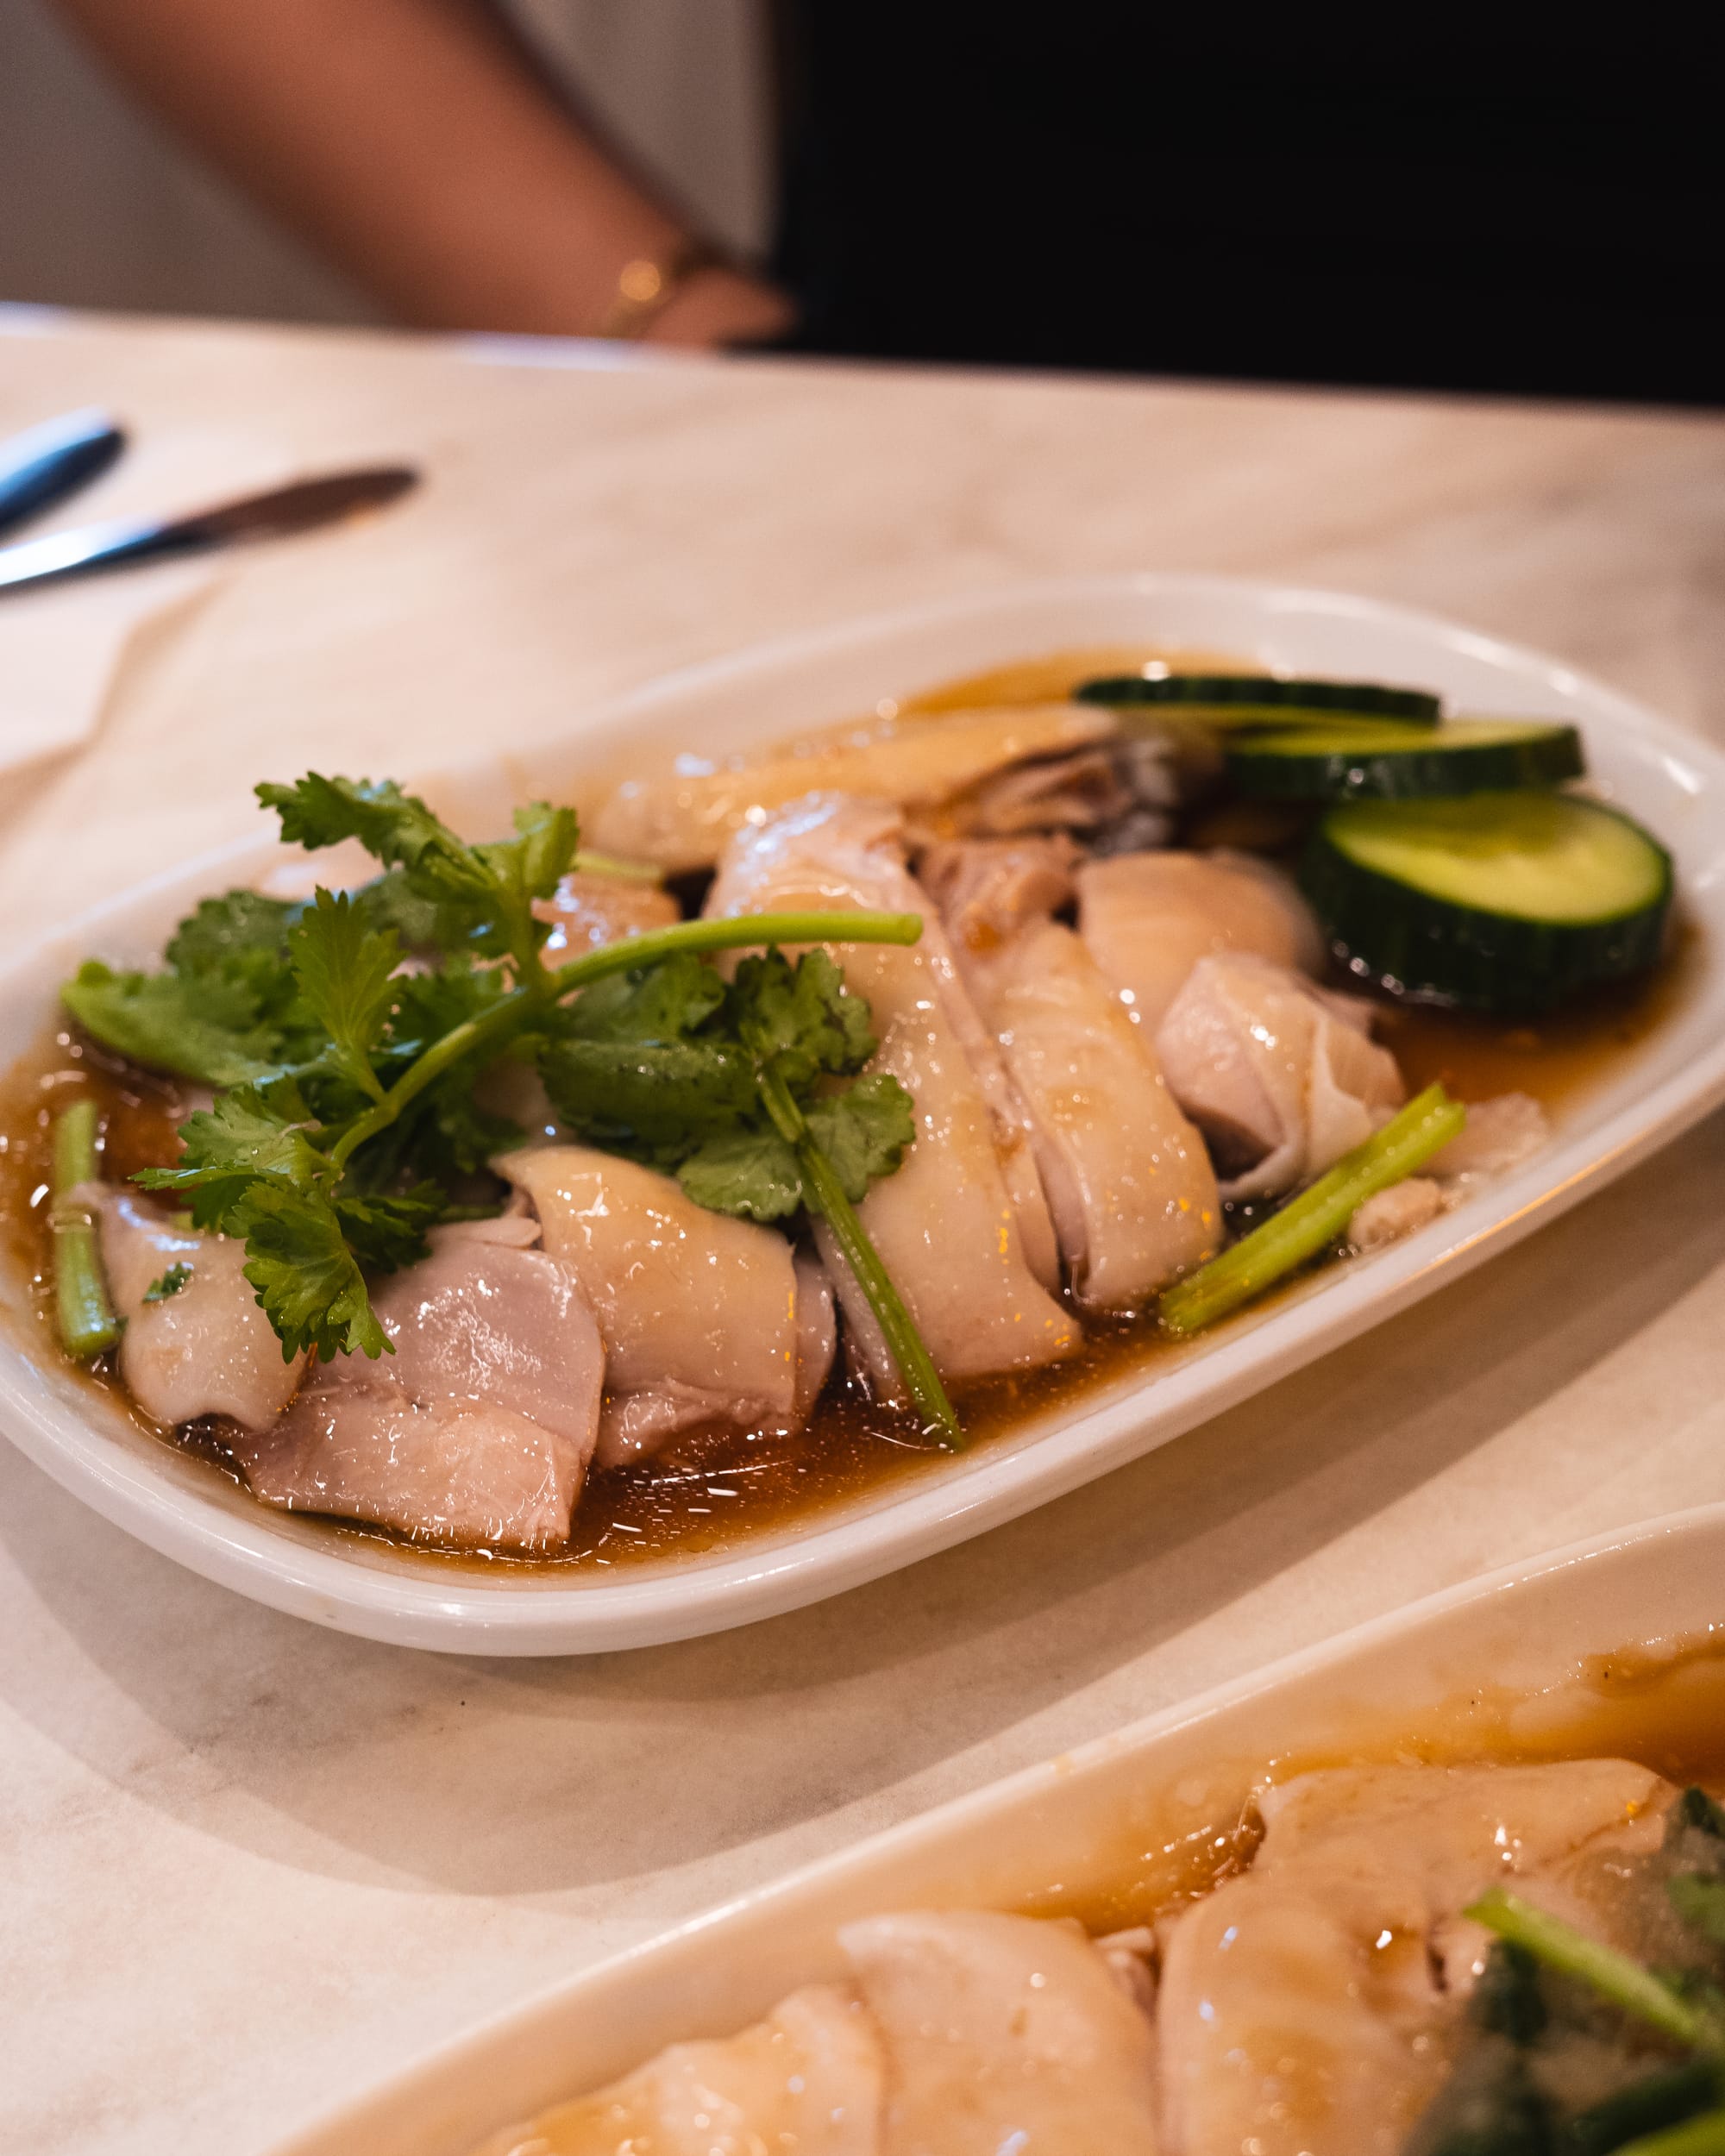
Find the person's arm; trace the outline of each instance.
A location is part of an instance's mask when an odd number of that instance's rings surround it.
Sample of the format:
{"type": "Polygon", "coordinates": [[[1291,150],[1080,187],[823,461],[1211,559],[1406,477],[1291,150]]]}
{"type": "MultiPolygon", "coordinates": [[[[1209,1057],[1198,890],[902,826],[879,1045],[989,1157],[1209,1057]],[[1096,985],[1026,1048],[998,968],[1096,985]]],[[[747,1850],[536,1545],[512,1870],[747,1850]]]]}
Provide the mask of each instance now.
{"type": "MultiPolygon", "coordinates": [[[[260,198],[406,321],[425,327],[580,335],[597,332],[617,300],[620,273],[632,260],[670,258],[687,238],[680,223],[613,164],[536,78],[477,0],[59,0],[64,14],[109,63],[220,168],[260,198]]],[[[788,324],[787,303],[768,285],[725,267],[695,271],[655,317],[645,334],[657,342],[713,344],[772,336],[788,324]]]]}

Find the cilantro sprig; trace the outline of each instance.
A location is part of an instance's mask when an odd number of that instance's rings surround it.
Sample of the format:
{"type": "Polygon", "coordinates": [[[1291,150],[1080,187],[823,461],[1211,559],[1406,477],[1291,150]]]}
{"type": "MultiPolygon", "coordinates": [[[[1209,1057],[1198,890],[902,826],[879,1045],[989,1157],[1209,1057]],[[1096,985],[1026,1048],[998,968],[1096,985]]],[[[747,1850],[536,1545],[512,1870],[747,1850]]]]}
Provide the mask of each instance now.
{"type": "Polygon", "coordinates": [[[312,851],[356,840],[383,872],[362,889],[292,904],[242,892],[204,902],[168,943],[160,970],[120,973],[92,960],[62,990],[67,1009],[94,1037],[141,1063],[179,1073],[216,1088],[212,1106],[187,1117],[177,1166],[140,1172],[139,1182],[182,1196],[198,1225],[244,1239],[249,1280],[286,1356],[389,1353],[365,1281],[424,1255],[429,1226],[470,1209],[473,1178],[524,1133],[486,1103],[480,1081],[505,1058],[536,1062],[561,1117],[591,1142],[675,1173],[692,1198],[713,1209],[768,1223],[806,1211],[825,1219],[879,1319],[926,1430],[942,1444],[958,1445],[962,1432],[925,1348],[855,1211],[873,1181],[896,1169],[915,1134],[912,1102],[894,1078],[862,1071],[875,1048],[868,1006],[822,949],[788,962],[778,946],[916,942],[917,915],[803,912],[688,922],[626,939],[548,968],[536,906],[580,861],[574,812],[539,802],[518,812],[511,838],[471,845],[397,784],[314,774],[256,790],[288,840],[312,851]],[[712,952],[765,950],[742,961],[730,983],[702,960],[712,952]]]}
{"type": "Polygon", "coordinates": [[[825,1219],[873,1310],[929,1435],[952,1448],[963,1436],[927,1350],[855,1210],[875,1179],[895,1171],[916,1135],[913,1100],[896,1079],[883,1072],[859,1075],[876,1049],[867,1002],[845,987],[841,971],[824,950],[808,950],[793,967],[777,949],[742,961],[728,989],[694,960],[680,960],[589,992],[576,1006],[566,1034],[547,1047],[539,1065],[558,1116],[593,1141],[674,1172],[687,1194],[705,1206],[768,1223],[805,1211],[825,1219]]]}
{"type": "Polygon", "coordinates": [[[799,1157],[798,1145],[812,1134],[850,1203],[860,1201],[873,1180],[895,1170],[915,1135],[913,1102],[899,1081],[883,1072],[858,1077],[876,1048],[867,1001],[846,988],[841,970],[824,950],[809,950],[793,966],[777,949],[742,961],[730,986],[699,961],[682,956],[588,991],[540,1056],[540,1069],[559,1118],[589,1140],[675,1174],[687,1193],[706,1207],[768,1223],[821,1206],[799,1157]],[[850,1078],[856,1082],[834,1090],[826,1081],[850,1078]]]}

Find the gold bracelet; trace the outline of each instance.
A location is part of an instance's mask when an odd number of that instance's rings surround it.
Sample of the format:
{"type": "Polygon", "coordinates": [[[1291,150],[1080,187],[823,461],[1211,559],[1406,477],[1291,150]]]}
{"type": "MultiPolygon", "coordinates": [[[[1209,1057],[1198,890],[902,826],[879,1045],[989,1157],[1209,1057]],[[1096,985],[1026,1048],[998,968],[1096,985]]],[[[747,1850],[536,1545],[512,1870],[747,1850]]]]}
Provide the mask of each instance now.
{"type": "Polygon", "coordinates": [[[719,258],[706,241],[691,238],[659,257],[643,256],[629,260],[619,273],[615,296],[591,334],[598,338],[629,341],[638,340],[666,306],[697,272],[716,265],[719,258]]]}

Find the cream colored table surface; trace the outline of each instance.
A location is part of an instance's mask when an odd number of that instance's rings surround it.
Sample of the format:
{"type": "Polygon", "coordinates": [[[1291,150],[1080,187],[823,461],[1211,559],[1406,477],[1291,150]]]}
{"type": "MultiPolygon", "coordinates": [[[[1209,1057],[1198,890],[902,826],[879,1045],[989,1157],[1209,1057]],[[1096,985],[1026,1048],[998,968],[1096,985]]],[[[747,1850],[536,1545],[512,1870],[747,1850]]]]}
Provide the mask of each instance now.
{"type": "MultiPolygon", "coordinates": [[[[244,2154],[475,2017],[788,1866],[1405,1600],[1568,1539],[1725,1492],[1725,1123],[1716,1119],[1614,1189],[1412,1313],[1137,1465],[977,1542],[819,1608],[719,1639],[585,1662],[445,1661],[348,1639],[235,1600],[130,1542],[0,1446],[0,2147],[38,2156],[244,2154]]],[[[1158,567],[1296,579],[1408,601],[1557,651],[1699,729],[1725,734],[1725,424],[1697,417],[756,364],[600,367],[577,348],[477,348],[367,338],[0,316],[0,433],[81,401],[110,403],[141,430],[232,420],[317,465],[407,454],[431,475],[416,503],[370,526],[251,556],[125,674],[96,743],[76,761],[0,785],[0,920],[15,943],[154,868],[251,829],[250,783],[306,767],[395,771],[558,729],[588,700],[763,635],[1030,575],[1158,567]]]]}

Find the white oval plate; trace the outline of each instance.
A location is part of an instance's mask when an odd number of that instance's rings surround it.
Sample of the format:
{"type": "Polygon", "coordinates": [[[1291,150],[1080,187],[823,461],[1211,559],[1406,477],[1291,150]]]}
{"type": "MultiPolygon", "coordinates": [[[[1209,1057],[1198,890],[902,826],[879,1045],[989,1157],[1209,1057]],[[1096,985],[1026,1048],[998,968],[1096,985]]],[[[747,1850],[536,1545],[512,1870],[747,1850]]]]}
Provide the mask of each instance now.
{"type": "Polygon", "coordinates": [[[1272,1761],[1353,1752],[1377,1758],[1415,1742],[1465,1758],[1471,1730],[1458,1702],[1485,1695],[1478,1735],[1562,1728],[1571,1703],[1596,1701],[1581,1680],[1585,1658],[1641,1647],[1653,1654],[1718,1633],[1725,1552],[1725,1506],[1710,1506],[1597,1539],[1444,1593],[932,1812],[709,1914],[511,2009],[275,2148],[273,2156],[467,2156],[492,2133],[624,2073],[670,2041],[735,2033],[800,1984],[844,1977],[836,1932],[856,1916],[903,1908],[1043,1906],[1054,1883],[1079,1896],[1128,1872],[1138,1852],[1225,1821],[1272,1761]]]}
{"type": "MultiPolygon", "coordinates": [[[[879,699],[1025,655],[1073,646],[1143,641],[1235,652],[1272,669],[1426,685],[1465,710],[1570,717],[1582,726],[1595,779],[1671,846],[1687,909],[1704,931],[1697,980],[1682,1007],[1604,1083],[1565,1113],[1553,1142],[1523,1169],[1400,1245],[1334,1270],[1160,1363],[1153,1377],[1121,1382],[925,1476],[719,1553],[600,1576],[450,1566],[267,1508],[136,1426],[64,1369],[27,1352],[21,1282],[0,1277],[0,1427],[41,1467],[104,1515],[194,1570],[280,1609],[373,1638],[421,1647],[492,1655],[605,1651],[697,1635],[781,1613],[899,1568],[1026,1511],[1180,1434],[1402,1309],[1582,1198],[1694,1122],[1725,1094],[1725,756],[1560,663],[1417,614],[1349,597],[1214,579],[1148,574],[1031,586],[805,635],[673,675],[588,715],[556,743],[420,780],[425,793],[471,837],[505,828],[511,806],[535,796],[580,800],[630,752],[668,743],[711,755],[870,709],[879,699]]],[[[210,856],[87,914],[0,975],[0,1065],[30,1046],[51,1014],[56,985],[86,954],[135,964],[150,956],[198,895],[263,878],[292,856],[262,840],[210,856]]]]}

